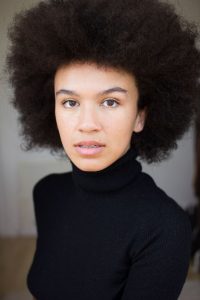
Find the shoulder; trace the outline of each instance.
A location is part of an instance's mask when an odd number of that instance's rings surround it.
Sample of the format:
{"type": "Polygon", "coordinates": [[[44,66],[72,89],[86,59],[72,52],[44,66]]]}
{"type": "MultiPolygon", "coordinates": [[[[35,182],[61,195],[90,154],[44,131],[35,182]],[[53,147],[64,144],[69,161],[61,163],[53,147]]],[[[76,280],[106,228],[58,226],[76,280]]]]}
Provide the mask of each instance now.
{"type": "Polygon", "coordinates": [[[55,173],[49,174],[38,180],[33,187],[32,193],[33,197],[33,201],[36,211],[42,211],[44,207],[49,207],[49,209],[53,208],[58,199],[61,201],[63,199],[63,195],[69,195],[70,191],[72,187],[72,183],[71,172],[67,172],[65,173],[55,173]]]}
{"type": "MultiPolygon", "coordinates": [[[[134,199],[136,203],[135,208],[131,213],[135,212],[134,219],[133,233],[129,250],[129,257],[133,266],[132,273],[134,278],[141,278],[145,277],[147,290],[149,292],[152,284],[153,281],[158,288],[161,296],[164,288],[171,294],[172,292],[177,294],[177,290],[183,286],[189,268],[192,236],[192,229],[189,217],[182,207],[180,207],[176,201],[165,193],[162,189],[157,186],[152,178],[146,174],[142,174],[138,180],[139,183],[137,191],[137,198],[134,199]]],[[[152,299],[156,297],[154,294],[152,299]]]]}
{"type": "Polygon", "coordinates": [[[138,179],[138,183],[137,194],[138,194],[137,205],[138,212],[137,213],[138,217],[138,221],[145,230],[150,230],[154,231],[155,229],[159,228],[160,234],[162,231],[162,235],[170,238],[175,240],[182,237],[187,239],[191,239],[191,231],[192,233],[191,223],[188,215],[184,209],[171,197],[163,190],[159,187],[157,185],[151,176],[145,173],[141,173],[141,175],[138,179]]]}
{"type": "Polygon", "coordinates": [[[156,261],[158,265],[165,265],[163,272],[168,268],[172,271],[168,272],[173,274],[173,271],[181,272],[185,275],[187,271],[191,252],[192,234],[192,229],[189,217],[182,207],[179,206],[174,199],[167,195],[162,189],[158,187],[150,176],[144,175],[144,181],[148,183],[146,189],[139,191],[140,195],[138,198],[134,216],[134,225],[137,229],[134,236],[130,254],[133,261],[145,258],[155,263],[156,261]]]}
{"type": "Polygon", "coordinates": [[[51,191],[51,192],[56,190],[58,189],[65,184],[65,186],[70,186],[71,178],[71,172],[67,172],[65,173],[55,173],[49,174],[43,177],[37,181],[33,187],[33,195],[37,195],[43,193],[45,193],[51,191]]]}
{"type": "Polygon", "coordinates": [[[33,202],[35,215],[38,231],[39,232],[42,225],[46,220],[47,216],[54,214],[63,199],[63,195],[66,195],[72,185],[71,184],[71,171],[66,173],[53,173],[45,176],[37,181],[33,187],[33,202]]]}

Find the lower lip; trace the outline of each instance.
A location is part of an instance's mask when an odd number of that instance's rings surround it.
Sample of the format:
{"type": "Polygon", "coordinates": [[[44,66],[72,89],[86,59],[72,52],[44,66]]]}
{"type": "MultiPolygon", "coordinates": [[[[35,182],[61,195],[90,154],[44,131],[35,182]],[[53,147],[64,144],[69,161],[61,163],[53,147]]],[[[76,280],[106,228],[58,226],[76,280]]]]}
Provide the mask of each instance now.
{"type": "Polygon", "coordinates": [[[91,155],[99,153],[102,151],[103,151],[104,146],[100,146],[95,148],[85,148],[77,146],[75,147],[77,152],[84,155],[91,155]]]}

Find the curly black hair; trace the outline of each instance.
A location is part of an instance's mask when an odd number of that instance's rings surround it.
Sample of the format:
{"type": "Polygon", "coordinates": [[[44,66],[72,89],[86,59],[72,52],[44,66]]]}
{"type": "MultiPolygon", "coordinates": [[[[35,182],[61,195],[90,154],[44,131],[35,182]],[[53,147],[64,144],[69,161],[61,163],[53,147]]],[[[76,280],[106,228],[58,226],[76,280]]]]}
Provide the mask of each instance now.
{"type": "Polygon", "coordinates": [[[94,62],[100,66],[108,66],[122,69],[133,74],[136,80],[140,95],[138,105],[138,109],[147,108],[147,117],[143,131],[135,134],[131,141],[131,147],[136,147],[139,156],[149,163],[160,161],[168,157],[171,150],[177,148],[177,142],[193,122],[199,97],[200,53],[196,44],[199,34],[197,25],[193,22],[186,21],[183,17],[177,14],[173,5],[155,0],[50,0],[42,1],[31,9],[23,11],[16,15],[8,31],[11,44],[7,57],[6,66],[10,76],[10,81],[14,88],[14,96],[11,102],[20,114],[19,119],[22,125],[22,134],[26,142],[26,151],[36,147],[46,147],[57,153],[63,149],[56,123],[54,111],[55,102],[54,95],[54,78],[56,70],[61,66],[73,62],[94,62]]]}

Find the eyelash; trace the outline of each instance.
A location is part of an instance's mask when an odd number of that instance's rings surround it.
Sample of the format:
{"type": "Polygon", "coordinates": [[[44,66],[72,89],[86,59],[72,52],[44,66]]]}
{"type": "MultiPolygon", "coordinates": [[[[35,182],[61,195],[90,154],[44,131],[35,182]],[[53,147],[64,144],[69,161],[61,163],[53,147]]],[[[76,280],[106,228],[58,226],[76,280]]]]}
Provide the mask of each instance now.
{"type": "MultiPolygon", "coordinates": [[[[116,99],[110,98],[106,99],[102,102],[104,103],[106,101],[111,100],[115,102],[116,105],[117,103],[117,106],[105,106],[109,108],[114,108],[118,107],[119,103],[116,99]]],[[[69,101],[77,102],[78,101],[71,99],[67,99],[69,100],[64,100],[62,103],[63,107],[68,101],[69,104],[69,101]]],[[[72,108],[76,106],[71,106],[73,107],[66,107],[68,108],[72,108]]]]}

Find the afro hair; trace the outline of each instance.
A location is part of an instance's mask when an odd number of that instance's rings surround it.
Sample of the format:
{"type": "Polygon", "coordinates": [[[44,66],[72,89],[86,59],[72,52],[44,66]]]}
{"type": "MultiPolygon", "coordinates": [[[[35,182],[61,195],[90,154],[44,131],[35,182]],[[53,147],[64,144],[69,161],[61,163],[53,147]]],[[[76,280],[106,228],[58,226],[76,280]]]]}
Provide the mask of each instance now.
{"type": "Polygon", "coordinates": [[[171,4],[153,0],[50,0],[42,1],[31,9],[23,11],[17,14],[9,28],[8,33],[11,43],[6,62],[6,66],[10,76],[10,81],[14,89],[14,96],[11,102],[19,112],[19,118],[22,128],[21,134],[25,141],[25,149],[29,150],[35,147],[42,147],[49,148],[53,152],[59,152],[63,149],[56,123],[54,109],[55,109],[54,78],[56,71],[60,66],[73,62],[94,62],[100,66],[108,66],[122,69],[134,75],[139,91],[138,109],[147,108],[147,116],[144,128],[141,133],[134,133],[134,142],[131,138],[131,147],[136,147],[139,156],[149,163],[160,161],[167,158],[172,149],[177,148],[177,140],[181,138],[192,123],[197,109],[197,103],[199,98],[200,52],[197,47],[196,42],[199,34],[197,25],[186,20],[175,12],[175,8],[171,4]]]}

